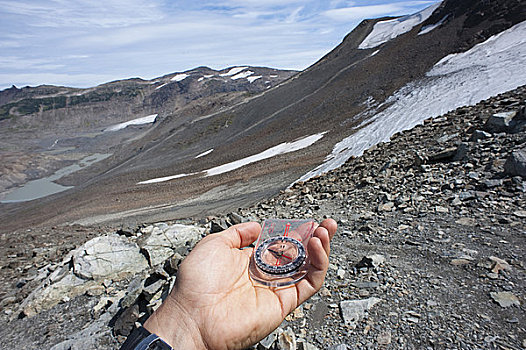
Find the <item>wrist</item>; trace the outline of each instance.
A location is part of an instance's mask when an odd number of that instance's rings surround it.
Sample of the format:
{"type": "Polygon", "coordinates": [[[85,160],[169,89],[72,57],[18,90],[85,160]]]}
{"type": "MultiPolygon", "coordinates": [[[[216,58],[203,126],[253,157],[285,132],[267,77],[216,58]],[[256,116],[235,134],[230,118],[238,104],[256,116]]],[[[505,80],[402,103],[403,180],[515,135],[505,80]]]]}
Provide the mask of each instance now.
{"type": "Polygon", "coordinates": [[[163,303],[148,319],[144,325],[147,330],[157,335],[174,349],[206,349],[198,324],[186,310],[170,295],[163,303]]]}

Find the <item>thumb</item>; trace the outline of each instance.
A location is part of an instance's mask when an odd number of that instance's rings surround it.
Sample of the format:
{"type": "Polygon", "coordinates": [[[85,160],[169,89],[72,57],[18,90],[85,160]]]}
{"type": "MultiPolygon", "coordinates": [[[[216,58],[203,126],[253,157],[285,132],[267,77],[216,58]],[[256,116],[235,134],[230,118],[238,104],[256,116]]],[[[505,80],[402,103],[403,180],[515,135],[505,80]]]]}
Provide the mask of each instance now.
{"type": "Polygon", "coordinates": [[[260,232],[261,228],[260,224],[255,222],[249,222],[232,226],[226,230],[217,234],[226,239],[230,247],[239,249],[240,248],[246,247],[252,243],[257,239],[260,232]]]}

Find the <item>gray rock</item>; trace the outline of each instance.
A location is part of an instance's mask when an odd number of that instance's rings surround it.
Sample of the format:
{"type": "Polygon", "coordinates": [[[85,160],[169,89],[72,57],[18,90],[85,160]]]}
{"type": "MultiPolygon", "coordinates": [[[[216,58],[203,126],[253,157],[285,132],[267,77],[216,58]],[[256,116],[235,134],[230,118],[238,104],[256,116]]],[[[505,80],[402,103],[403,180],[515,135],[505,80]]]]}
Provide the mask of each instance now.
{"type": "Polygon", "coordinates": [[[119,280],[128,275],[138,273],[148,268],[148,263],[135,243],[130,242],[127,237],[114,234],[108,236],[96,237],[68,254],[59,267],[42,282],[38,287],[33,290],[20,306],[21,310],[28,318],[54,306],[64,300],[69,300],[90,290],[98,289],[103,281],[119,280]],[[72,262],[73,269],[69,270],[69,262],[72,262]]]}
{"type": "Polygon", "coordinates": [[[139,317],[140,312],[139,309],[139,305],[135,304],[130,307],[126,308],[118,317],[115,322],[113,329],[115,334],[119,335],[128,336],[134,328],[135,324],[139,317]]]}
{"type": "Polygon", "coordinates": [[[364,317],[366,312],[381,301],[381,299],[374,297],[369,298],[361,300],[349,300],[340,302],[340,310],[345,323],[355,329],[357,323],[364,317]]]}
{"type": "Polygon", "coordinates": [[[504,169],[505,173],[514,176],[520,176],[526,179],[526,149],[520,149],[522,150],[513,151],[506,161],[504,165],[504,169]]]}
{"type": "Polygon", "coordinates": [[[233,212],[229,214],[229,218],[232,223],[235,224],[239,224],[243,222],[244,220],[244,218],[240,215],[234,212],[233,212]]]}
{"type": "Polygon", "coordinates": [[[161,263],[162,263],[180,250],[186,251],[195,245],[200,239],[204,229],[193,226],[189,226],[177,224],[167,227],[163,230],[158,230],[154,229],[150,236],[141,244],[141,248],[145,250],[148,254],[149,261],[152,267],[161,263]]]}
{"type": "Polygon", "coordinates": [[[356,264],[356,268],[360,268],[364,267],[369,268],[376,268],[385,263],[385,258],[383,255],[379,254],[372,254],[365,256],[356,264]]]}
{"type": "Polygon", "coordinates": [[[493,133],[504,132],[510,132],[514,125],[513,119],[517,116],[518,112],[516,111],[512,111],[508,112],[504,112],[493,114],[487,121],[485,125],[485,129],[493,133]]]}
{"type": "Polygon", "coordinates": [[[228,227],[228,226],[224,220],[219,221],[215,220],[211,221],[211,228],[210,233],[216,233],[221,232],[227,229],[228,227]]]}
{"type": "Polygon", "coordinates": [[[50,350],[84,350],[101,349],[99,341],[107,336],[111,335],[112,330],[108,325],[117,312],[118,310],[118,305],[114,302],[105,313],[81,330],[67,336],[65,340],[53,346],[50,350]]]}
{"type": "Polygon", "coordinates": [[[466,143],[460,143],[454,156],[453,155],[453,160],[457,161],[462,160],[463,160],[467,157],[469,150],[469,145],[466,143]]]}
{"type": "Polygon", "coordinates": [[[465,201],[469,200],[476,199],[476,194],[472,191],[464,191],[459,194],[459,198],[461,201],[465,201]]]}
{"type": "Polygon", "coordinates": [[[477,141],[490,138],[492,137],[492,134],[489,133],[485,131],[479,130],[475,130],[472,135],[470,139],[470,141],[477,141]]]}
{"type": "Polygon", "coordinates": [[[452,160],[457,154],[458,152],[458,147],[450,147],[438,152],[432,154],[428,156],[428,160],[431,162],[439,162],[452,160]]]}
{"type": "Polygon", "coordinates": [[[120,306],[125,308],[132,305],[136,300],[141,293],[142,291],[143,284],[143,280],[142,276],[140,276],[133,279],[128,286],[125,297],[121,298],[120,306]]]}
{"type": "Polygon", "coordinates": [[[369,288],[373,289],[378,287],[379,285],[379,283],[378,282],[370,281],[354,281],[356,282],[351,282],[350,285],[357,288],[369,288]]]}
{"type": "Polygon", "coordinates": [[[147,286],[144,286],[142,292],[145,297],[148,301],[163,287],[166,282],[165,280],[160,279],[155,282],[147,286]]]}
{"type": "Polygon", "coordinates": [[[377,211],[378,209],[378,212],[386,211],[387,212],[392,211],[395,205],[396,204],[392,202],[388,202],[379,205],[377,211]]]}
{"type": "Polygon", "coordinates": [[[492,188],[502,186],[503,182],[501,179],[486,179],[488,180],[484,180],[483,183],[487,188],[492,188]]]}
{"type": "Polygon", "coordinates": [[[180,264],[183,260],[185,258],[178,253],[174,253],[167,261],[166,259],[164,266],[164,270],[170,275],[175,275],[178,270],[180,264]]]}
{"type": "Polygon", "coordinates": [[[477,180],[480,178],[480,174],[477,172],[469,172],[468,175],[468,177],[472,179],[477,180]]]}
{"type": "Polygon", "coordinates": [[[129,241],[126,237],[113,234],[108,236],[97,237],[87,242],[82,246],[73,252],[73,272],[78,276],[84,279],[102,279],[106,278],[119,279],[127,275],[140,272],[148,268],[148,264],[144,256],[140,253],[139,248],[136,244],[129,241]]]}
{"type": "Polygon", "coordinates": [[[491,292],[490,295],[494,301],[498,303],[500,306],[504,308],[512,306],[520,306],[520,302],[517,296],[510,292],[491,292]]]}

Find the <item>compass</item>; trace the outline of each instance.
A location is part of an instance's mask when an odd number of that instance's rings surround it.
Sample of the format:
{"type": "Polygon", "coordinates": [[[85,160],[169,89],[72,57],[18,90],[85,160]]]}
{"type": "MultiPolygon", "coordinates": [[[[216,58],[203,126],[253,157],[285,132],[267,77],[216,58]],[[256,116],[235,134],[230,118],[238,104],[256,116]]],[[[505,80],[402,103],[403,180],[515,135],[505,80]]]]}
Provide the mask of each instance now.
{"type": "Polygon", "coordinates": [[[310,261],[306,247],[315,230],[317,225],[313,220],[297,219],[267,219],[263,223],[256,245],[252,253],[249,265],[249,272],[252,280],[263,285],[273,287],[283,287],[297,283],[308,274],[310,261]]]}
{"type": "Polygon", "coordinates": [[[279,275],[283,276],[296,273],[296,272],[302,265],[306,258],[306,254],[304,246],[297,240],[291,237],[281,236],[275,236],[264,241],[259,245],[254,253],[255,262],[257,267],[264,272],[273,275],[279,275]]]}

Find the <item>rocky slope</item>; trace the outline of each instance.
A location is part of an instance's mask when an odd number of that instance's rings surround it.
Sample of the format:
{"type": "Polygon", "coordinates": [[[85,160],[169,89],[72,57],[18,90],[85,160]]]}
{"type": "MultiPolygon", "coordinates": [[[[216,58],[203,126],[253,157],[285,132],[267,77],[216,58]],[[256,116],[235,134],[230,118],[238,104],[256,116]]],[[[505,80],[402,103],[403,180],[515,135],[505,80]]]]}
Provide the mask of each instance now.
{"type": "Polygon", "coordinates": [[[525,254],[526,238],[526,86],[470,107],[463,107],[392,137],[391,141],[368,150],[363,156],[351,159],[340,168],[292,187],[267,200],[222,216],[198,220],[187,219],[174,223],[145,224],[133,229],[101,234],[110,228],[61,227],[0,235],[2,292],[2,348],[116,349],[137,321],[144,320],[173,285],[178,263],[201,236],[245,220],[261,220],[271,217],[310,217],[320,220],[328,216],[339,220],[339,229],[332,245],[330,269],[323,289],[288,317],[277,331],[257,345],[257,349],[420,349],[424,348],[489,349],[518,349],[526,347],[524,302],[526,286],[525,254]],[[52,241],[62,235],[72,246],[59,249],[52,241]],[[133,257],[113,261],[114,274],[109,273],[104,260],[125,256],[133,257]],[[113,254],[108,244],[125,248],[126,254],[113,254]]]}

